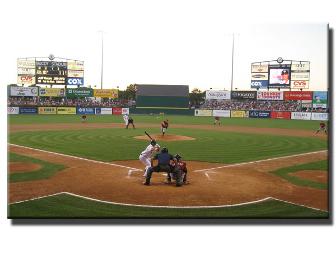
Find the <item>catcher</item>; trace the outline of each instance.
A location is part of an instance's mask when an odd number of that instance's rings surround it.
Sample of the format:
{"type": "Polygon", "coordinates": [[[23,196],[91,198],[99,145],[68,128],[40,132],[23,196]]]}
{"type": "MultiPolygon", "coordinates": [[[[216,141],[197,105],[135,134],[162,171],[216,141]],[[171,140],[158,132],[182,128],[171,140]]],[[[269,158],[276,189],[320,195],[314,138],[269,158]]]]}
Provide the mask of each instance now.
{"type": "Polygon", "coordinates": [[[158,164],[156,166],[152,167],[149,168],[146,175],[146,179],[144,183],[143,184],[148,186],[150,183],[151,177],[153,172],[165,172],[169,175],[171,173],[175,174],[176,178],[176,185],[177,187],[182,186],[181,175],[181,171],[177,168],[172,168],[171,165],[171,161],[175,160],[174,159],[172,155],[168,153],[168,149],[166,148],[162,148],[161,153],[155,155],[152,159],[153,160],[158,160],[158,164]]]}
{"type": "Polygon", "coordinates": [[[162,136],[164,136],[166,131],[168,128],[168,119],[164,120],[161,124],[161,128],[162,136]]]}
{"type": "Polygon", "coordinates": [[[177,174],[175,173],[179,173],[181,174],[180,179],[180,181],[181,179],[183,184],[187,184],[187,170],[186,163],[182,161],[182,157],[178,154],[176,154],[175,156],[174,154],[174,159],[171,165],[172,168],[176,170],[171,172],[167,174],[167,183],[171,183],[171,180],[177,180],[177,174]]]}

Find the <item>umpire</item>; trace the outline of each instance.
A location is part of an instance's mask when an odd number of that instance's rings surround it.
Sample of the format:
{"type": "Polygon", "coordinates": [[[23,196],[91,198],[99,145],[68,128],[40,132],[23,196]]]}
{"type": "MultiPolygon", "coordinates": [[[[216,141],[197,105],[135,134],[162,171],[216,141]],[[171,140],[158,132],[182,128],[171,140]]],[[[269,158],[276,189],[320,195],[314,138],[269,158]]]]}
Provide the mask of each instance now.
{"type": "Polygon", "coordinates": [[[145,179],[144,185],[150,185],[150,183],[151,177],[153,172],[167,172],[167,174],[172,173],[176,175],[176,185],[177,187],[182,186],[181,176],[182,174],[179,168],[172,168],[170,163],[174,159],[172,155],[168,153],[168,149],[164,147],[159,154],[157,154],[153,157],[154,161],[157,158],[158,162],[157,166],[151,167],[147,170],[146,181],[145,179]]]}

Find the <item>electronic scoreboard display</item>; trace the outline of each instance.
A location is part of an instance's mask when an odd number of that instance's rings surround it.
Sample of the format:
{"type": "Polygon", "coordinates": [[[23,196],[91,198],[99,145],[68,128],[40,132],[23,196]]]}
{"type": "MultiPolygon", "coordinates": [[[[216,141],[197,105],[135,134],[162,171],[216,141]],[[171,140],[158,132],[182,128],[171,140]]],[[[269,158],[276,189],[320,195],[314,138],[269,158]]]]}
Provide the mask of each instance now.
{"type": "Polygon", "coordinates": [[[37,75],[54,76],[67,76],[67,62],[46,61],[45,61],[36,61],[36,73],[37,75]]]}

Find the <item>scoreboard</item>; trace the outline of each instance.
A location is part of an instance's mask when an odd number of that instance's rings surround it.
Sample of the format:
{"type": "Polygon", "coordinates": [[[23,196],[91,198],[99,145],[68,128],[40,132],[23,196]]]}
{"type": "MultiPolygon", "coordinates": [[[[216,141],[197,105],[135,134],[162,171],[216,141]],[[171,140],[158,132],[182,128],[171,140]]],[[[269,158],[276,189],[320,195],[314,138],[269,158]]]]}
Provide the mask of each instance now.
{"type": "Polygon", "coordinates": [[[31,85],[35,84],[44,85],[75,85],[80,86],[84,85],[84,61],[75,60],[59,61],[55,61],[51,59],[47,60],[32,58],[28,58],[24,59],[18,59],[17,65],[18,77],[18,84],[31,85]]]}

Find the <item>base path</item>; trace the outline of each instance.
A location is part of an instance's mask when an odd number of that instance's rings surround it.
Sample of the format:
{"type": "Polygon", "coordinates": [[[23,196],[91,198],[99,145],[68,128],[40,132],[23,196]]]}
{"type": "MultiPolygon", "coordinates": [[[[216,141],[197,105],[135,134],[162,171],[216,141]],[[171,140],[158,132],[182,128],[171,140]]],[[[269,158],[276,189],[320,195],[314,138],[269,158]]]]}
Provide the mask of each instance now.
{"type": "Polygon", "coordinates": [[[74,157],[20,146],[10,145],[9,151],[50,162],[62,164],[66,166],[65,170],[59,172],[49,179],[34,181],[9,183],[9,199],[10,203],[63,192],[68,192],[91,198],[119,203],[150,205],[175,206],[205,206],[228,205],[250,202],[271,197],[314,208],[328,210],[328,191],[298,186],[292,184],[274,175],[270,171],[283,167],[300,163],[305,163],[320,160],[327,159],[327,151],[315,152],[313,157],[309,154],[287,157],[286,160],[274,159],[266,161],[254,162],[238,165],[227,165],[215,163],[199,162],[192,161],[188,162],[189,178],[190,184],[179,188],[164,183],[166,177],[161,173],[154,173],[151,186],[142,185],[143,179],[142,164],[138,160],[124,161],[115,161],[108,164],[101,162],[74,157]],[[203,171],[205,169],[212,169],[203,171]]]}

